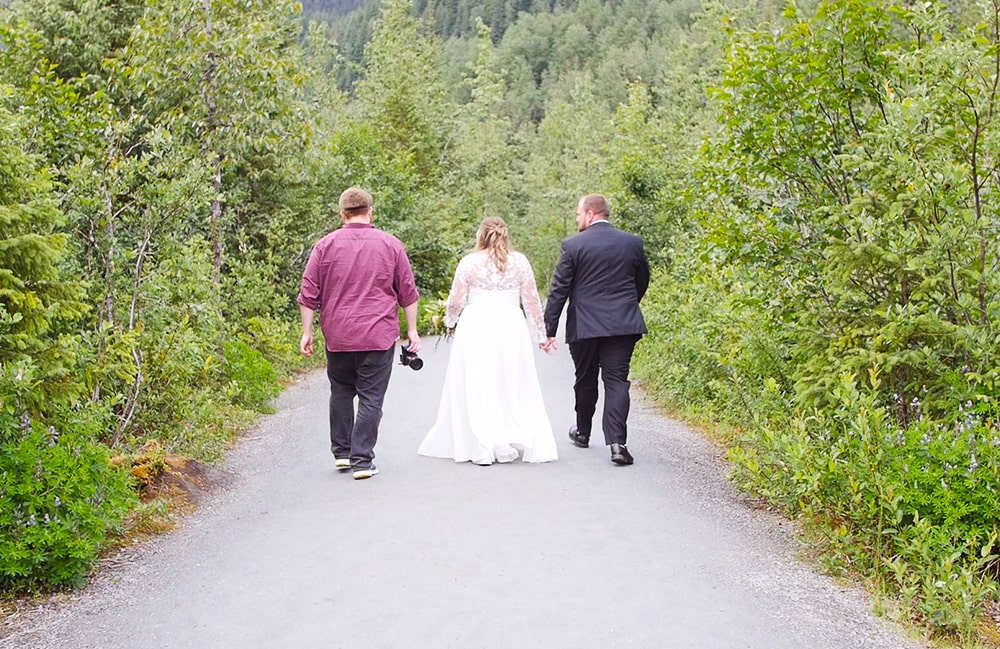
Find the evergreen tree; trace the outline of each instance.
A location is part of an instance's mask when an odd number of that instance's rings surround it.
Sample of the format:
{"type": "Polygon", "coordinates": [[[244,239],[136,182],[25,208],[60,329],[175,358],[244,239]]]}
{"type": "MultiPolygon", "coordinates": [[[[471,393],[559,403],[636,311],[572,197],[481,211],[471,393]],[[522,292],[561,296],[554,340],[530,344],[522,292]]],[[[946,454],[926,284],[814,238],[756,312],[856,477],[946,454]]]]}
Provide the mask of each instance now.
{"type": "Polygon", "coordinates": [[[386,0],[380,19],[376,22],[372,39],[365,51],[366,65],[364,78],[357,84],[356,95],[361,117],[370,125],[382,146],[399,159],[415,174],[426,181],[438,177],[440,163],[451,128],[446,99],[446,91],[441,81],[436,42],[422,34],[419,22],[410,15],[411,0],[386,0]]]}
{"type": "Polygon", "coordinates": [[[58,231],[64,221],[47,175],[38,167],[35,159],[24,153],[19,135],[22,125],[10,112],[0,107],[0,364],[7,373],[20,366],[34,366],[35,380],[41,381],[37,389],[24,394],[32,411],[39,412],[66,403],[65,398],[78,393],[82,385],[74,371],[73,356],[77,342],[65,326],[78,319],[84,311],[82,285],[64,275],[62,264],[66,237],[58,231]]]}
{"type": "Polygon", "coordinates": [[[519,231],[531,232],[531,237],[520,236],[532,260],[541,285],[547,285],[558,258],[561,240],[576,232],[575,211],[578,199],[588,193],[607,193],[605,148],[611,136],[611,118],[597,97],[592,76],[582,72],[568,74],[558,82],[559,89],[548,104],[545,116],[534,138],[526,141],[530,154],[525,166],[525,199],[517,213],[519,231]]]}
{"type": "Polygon", "coordinates": [[[37,587],[80,583],[97,558],[111,530],[116,528],[134,501],[127,473],[112,466],[107,448],[97,442],[104,419],[101,409],[83,407],[80,400],[83,383],[75,355],[80,342],[72,327],[83,313],[80,283],[70,280],[62,267],[65,237],[57,231],[64,221],[46,173],[39,168],[37,158],[25,154],[19,135],[23,125],[5,109],[0,107],[0,496],[0,589],[7,592],[37,587]]]}
{"type": "Polygon", "coordinates": [[[452,205],[450,212],[457,218],[448,225],[456,231],[458,245],[466,246],[471,242],[476,226],[482,218],[507,214],[519,189],[520,177],[514,161],[517,153],[511,121],[503,112],[503,103],[506,87],[503,77],[496,69],[496,56],[488,28],[479,20],[478,57],[465,82],[471,100],[460,107],[457,117],[456,131],[447,161],[443,185],[444,198],[452,205]]]}

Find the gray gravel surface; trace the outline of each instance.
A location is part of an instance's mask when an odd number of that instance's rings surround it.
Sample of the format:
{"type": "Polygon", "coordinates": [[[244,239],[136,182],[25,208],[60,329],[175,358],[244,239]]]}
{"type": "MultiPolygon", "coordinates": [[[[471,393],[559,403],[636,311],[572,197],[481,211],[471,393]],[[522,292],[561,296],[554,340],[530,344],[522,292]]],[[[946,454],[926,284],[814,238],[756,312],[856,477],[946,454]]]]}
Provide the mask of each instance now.
{"type": "Polygon", "coordinates": [[[326,429],[327,383],[322,370],[305,376],[278,399],[276,414],[267,416],[233,450],[222,468],[236,476],[231,486],[214,494],[173,533],[116,554],[84,590],[20,611],[0,627],[0,649],[365,648],[728,649],[914,649],[924,646],[885,620],[875,617],[864,594],[820,575],[796,558],[796,540],[788,522],[748,506],[729,484],[720,450],[684,426],[662,416],[634,389],[629,445],[637,461],[631,468],[611,465],[606,447],[574,448],[564,434],[572,421],[572,364],[564,346],[552,358],[539,353],[536,359],[561,457],[556,463],[479,466],[417,456],[416,448],[434,419],[449,346],[426,338],[423,371],[395,367],[376,453],[381,475],[359,482],[334,470],[326,429]]]}

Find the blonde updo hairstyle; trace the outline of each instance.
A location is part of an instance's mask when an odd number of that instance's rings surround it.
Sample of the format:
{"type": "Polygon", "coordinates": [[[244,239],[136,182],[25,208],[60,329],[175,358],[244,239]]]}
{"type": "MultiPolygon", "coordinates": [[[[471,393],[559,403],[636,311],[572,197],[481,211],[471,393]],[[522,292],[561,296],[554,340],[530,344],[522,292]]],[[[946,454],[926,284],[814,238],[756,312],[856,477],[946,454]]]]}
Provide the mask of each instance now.
{"type": "Polygon", "coordinates": [[[512,248],[510,244],[508,228],[505,222],[499,217],[487,217],[481,223],[476,234],[476,250],[485,251],[501,273],[505,272],[507,264],[507,257],[512,248]]]}

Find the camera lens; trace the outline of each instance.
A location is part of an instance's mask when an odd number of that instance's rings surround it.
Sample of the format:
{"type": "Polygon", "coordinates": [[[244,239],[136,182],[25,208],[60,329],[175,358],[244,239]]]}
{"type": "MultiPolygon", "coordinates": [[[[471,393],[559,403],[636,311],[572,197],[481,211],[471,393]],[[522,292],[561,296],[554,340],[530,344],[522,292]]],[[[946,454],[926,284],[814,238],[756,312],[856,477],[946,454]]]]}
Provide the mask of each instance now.
{"type": "Polygon", "coordinates": [[[420,370],[423,366],[423,360],[415,356],[410,359],[409,366],[414,370],[420,370]]]}

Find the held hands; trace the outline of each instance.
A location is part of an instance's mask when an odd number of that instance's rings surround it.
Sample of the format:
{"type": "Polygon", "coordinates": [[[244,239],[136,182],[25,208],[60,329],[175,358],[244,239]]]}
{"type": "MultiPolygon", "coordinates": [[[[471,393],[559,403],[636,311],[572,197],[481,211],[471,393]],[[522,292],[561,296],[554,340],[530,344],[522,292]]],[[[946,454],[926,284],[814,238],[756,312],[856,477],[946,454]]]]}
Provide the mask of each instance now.
{"type": "Polygon", "coordinates": [[[556,341],[555,337],[550,337],[545,340],[539,343],[539,348],[546,353],[550,355],[557,349],[556,341]]]}

